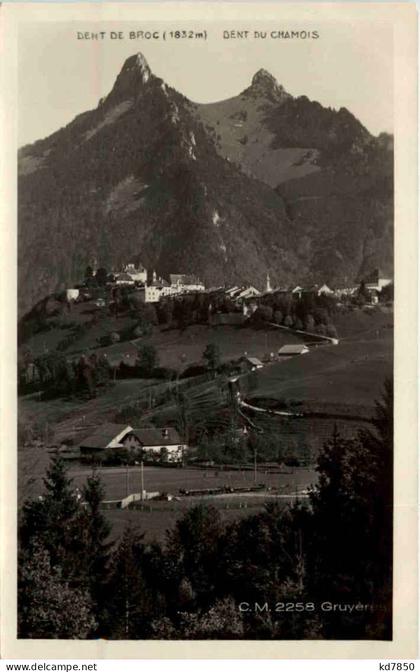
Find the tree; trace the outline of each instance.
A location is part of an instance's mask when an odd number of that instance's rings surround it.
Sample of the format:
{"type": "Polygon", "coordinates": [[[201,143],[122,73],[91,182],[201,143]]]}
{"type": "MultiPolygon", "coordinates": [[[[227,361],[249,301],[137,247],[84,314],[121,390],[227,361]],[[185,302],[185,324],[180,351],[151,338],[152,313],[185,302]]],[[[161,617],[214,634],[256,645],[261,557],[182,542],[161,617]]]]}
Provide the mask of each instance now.
{"type": "Polygon", "coordinates": [[[106,604],[106,594],[105,587],[107,579],[110,553],[113,543],[107,541],[111,530],[111,526],[101,510],[100,506],[105,494],[103,486],[98,476],[94,474],[87,479],[82,491],[83,504],[81,522],[84,532],[84,556],[85,570],[88,581],[89,591],[95,607],[95,612],[99,622],[103,621],[106,604]]]}
{"type": "Polygon", "coordinates": [[[338,335],[337,332],[336,328],[332,323],[328,324],[326,328],[326,335],[332,338],[337,338],[338,335]]]}
{"type": "Polygon", "coordinates": [[[157,366],[159,362],[158,355],[156,348],[151,344],[144,344],[139,347],[138,352],[137,364],[142,371],[146,375],[150,375],[157,366]]]}
{"type": "Polygon", "coordinates": [[[203,360],[205,361],[208,368],[214,375],[220,365],[221,361],[220,349],[218,345],[213,343],[209,343],[206,347],[203,353],[203,360]]]}
{"type": "Polygon", "coordinates": [[[318,324],[317,324],[315,328],[315,333],[319,334],[320,335],[326,335],[326,325],[322,323],[318,324]]]}
{"type": "Polygon", "coordinates": [[[252,316],[252,320],[256,322],[270,322],[273,318],[273,309],[268,305],[260,305],[257,309],[252,316]]]}
{"type": "Polygon", "coordinates": [[[215,507],[202,505],[198,505],[188,510],[184,516],[176,522],[175,529],[168,533],[168,560],[172,562],[178,588],[186,576],[189,580],[195,604],[201,606],[207,605],[212,598],[217,580],[217,568],[223,529],[219,512],[215,507]]]}
{"type": "Polygon", "coordinates": [[[22,512],[20,530],[20,541],[23,548],[28,548],[36,539],[40,539],[48,552],[53,566],[60,565],[66,579],[70,577],[79,578],[82,571],[83,559],[80,552],[83,547],[83,532],[80,522],[80,502],[71,481],[67,476],[65,465],[61,458],[55,457],[51,462],[44,480],[45,494],[41,499],[25,503],[22,512]]]}
{"type": "Polygon", "coordinates": [[[313,316],[310,314],[308,314],[305,319],[304,325],[305,329],[305,330],[310,332],[314,329],[315,325],[315,321],[313,316]]]}
{"type": "Polygon", "coordinates": [[[172,322],[173,312],[173,301],[168,299],[163,301],[159,302],[158,307],[158,320],[160,324],[169,324],[172,322]]]}
{"type": "Polygon", "coordinates": [[[389,302],[394,300],[394,285],[395,284],[391,283],[382,288],[382,289],[379,296],[379,299],[381,303],[389,302]]]}
{"type": "Polygon", "coordinates": [[[241,639],[244,635],[244,628],[242,616],[237,606],[232,598],[225,598],[216,601],[208,610],[191,613],[185,612],[180,615],[181,622],[180,627],[183,638],[192,640],[203,639],[241,639]]]}
{"type": "Polygon", "coordinates": [[[284,326],[291,328],[293,325],[293,319],[291,315],[289,314],[285,316],[284,321],[284,326]]]}
{"type": "Polygon", "coordinates": [[[283,321],[283,314],[281,310],[277,309],[278,310],[275,310],[273,317],[275,323],[279,325],[281,325],[283,321]]]}
{"type": "Polygon", "coordinates": [[[104,634],[109,637],[117,639],[146,639],[149,635],[152,620],[157,616],[156,610],[160,606],[154,598],[144,578],[142,570],[142,561],[144,554],[143,536],[133,526],[126,526],[122,538],[111,559],[110,574],[105,591],[107,607],[106,624],[104,624],[104,634]]]}
{"type": "Polygon", "coordinates": [[[74,587],[70,587],[69,582],[64,579],[61,566],[52,564],[49,552],[39,541],[35,541],[33,545],[20,557],[19,588],[19,596],[18,600],[19,608],[19,637],[25,638],[50,639],[83,639],[89,636],[96,627],[96,622],[92,612],[92,604],[88,592],[74,587]]]}
{"type": "Polygon", "coordinates": [[[108,278],[108,273],[106,269],[107,268],[101,267],[97,269],[96,273],[95,278],[99,286],[105,286],[108,278]]]}

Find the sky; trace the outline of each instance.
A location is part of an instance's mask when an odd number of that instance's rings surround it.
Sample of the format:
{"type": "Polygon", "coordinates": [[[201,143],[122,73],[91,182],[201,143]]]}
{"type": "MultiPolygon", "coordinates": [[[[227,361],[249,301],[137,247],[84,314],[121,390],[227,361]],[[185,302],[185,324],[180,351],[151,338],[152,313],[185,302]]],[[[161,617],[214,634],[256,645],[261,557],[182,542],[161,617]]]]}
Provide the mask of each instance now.
{"type": "Polygon", "coordinates": [[[195,102],[212,102],[235,96],[247,87],[256,71],[264,67],[294,96],[305,95],[325,106],[335,108],[346,107],[375,135],[383,131],[393,132],[393,53],[392,30],[389,24],[377,21],[341,22],[304,22],[288,22],[281,25],[227,21],[204,24],[183,22],[182,27],[198,31],[207,28],[208,39],[160,40],[129,39],[129,31],[162,31],[173,29],[174,24],[123,22],[119,23],[79,22],[22,23],[19,30],[18,69],[18,145],[22,146],[49,135],[72,120],[77,114],[96,107],[100,98],[109,93],[125,59],[134,53],[141,52],[145,57],[153,73],[195,102]],[[318,31],[319,39],[294,40],[278,39],[253,39],[253,30],[266,31],[318,31]],[[104,41],[77,39],[77,33],[106,31],[104,41]],[[248,39],[223,38],[223,30],[248,30],[248,39]],[[119,40],[110,39],[110,31],[123,33],[124,38],[119,40]]]}

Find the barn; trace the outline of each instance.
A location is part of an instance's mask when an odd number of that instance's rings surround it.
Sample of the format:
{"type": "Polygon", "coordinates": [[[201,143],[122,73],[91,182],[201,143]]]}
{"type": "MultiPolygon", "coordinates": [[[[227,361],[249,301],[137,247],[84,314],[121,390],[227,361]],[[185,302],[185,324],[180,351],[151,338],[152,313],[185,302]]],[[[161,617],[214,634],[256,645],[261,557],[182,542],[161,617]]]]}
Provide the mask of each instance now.
{"type": "Polygon", "coordinates": [[[284,356],[286,357],[305,354],[309,353],[309,348],[304,344],[287,344],[283,346],[278,350],[278,355],[282,357],[284,356]]]}

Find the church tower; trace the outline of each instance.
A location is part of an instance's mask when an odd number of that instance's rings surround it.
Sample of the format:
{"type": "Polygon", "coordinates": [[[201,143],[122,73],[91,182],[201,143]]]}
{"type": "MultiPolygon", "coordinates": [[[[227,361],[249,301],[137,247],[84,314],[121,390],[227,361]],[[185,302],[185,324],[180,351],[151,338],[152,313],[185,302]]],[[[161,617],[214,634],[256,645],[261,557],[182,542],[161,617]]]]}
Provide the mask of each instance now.
{"type": "Polygon", "coordinates": [[[268,293],[272,291],[271,283],[270,278],[270,276],[268,272],[267,271],[266,282],[266,292],[268,293]]]}

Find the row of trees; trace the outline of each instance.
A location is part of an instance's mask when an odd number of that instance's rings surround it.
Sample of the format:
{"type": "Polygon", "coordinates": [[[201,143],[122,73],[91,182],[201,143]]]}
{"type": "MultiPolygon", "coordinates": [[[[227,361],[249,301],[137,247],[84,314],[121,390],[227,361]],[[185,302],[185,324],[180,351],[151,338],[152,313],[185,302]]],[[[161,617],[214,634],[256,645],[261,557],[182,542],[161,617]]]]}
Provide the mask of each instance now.
{"type": "Polygon", "coordinates": [[[94,351],[89,355],[85,354],[76,359],[70,359],[61,352],[57,351],[48,352],[33,359],[30,353],[19,362],[19,377],[20,391],[24,393],[39,390],[49,397],[79,395],[88,394],[91,398],[95,396],[100,388],[104,388],[113,378],[134,376],[139,377],[165,377],[166,373],[173,374],[159,369],[159,356],[156,348],[150,342],[139,345],[136,359],[133,366],[122,363],[110,363],[108,356],[104,353],[97,355],[94,351]]]}
{"type": "Polygon", "coordinates": [[[228,524],[222,522],[217,508],[201,505],[190,508],[168,533],[166,543],[146,543],[141,533],[131,526],[126,529],[118,545],[110,546],[108,525],[99,508],[103,494],[99,480],[93,475],[80,493],[74,490],[59,459],[53,462],[46,477],[44,498],[24,504],[20,520],[19,637],[73,638],[164,639],[297,639],[301,638],[354,639],[390,639],[392,635],[392,460],[393,412],[392,389],[388,383],[383,400],[378,405],[371,430],[362,430],[354,440],[344,440],[336,431],[325,445],[318,462],[319,482],[311,492],[308,506],[299,504],[287,509],[270,503],[259,513],[228,524]],[[323,611],[320,604],[367,604],[361,611],[323,611]],[[286,603],[303,606],[286,609],[286,603]]]}
{"type": "Polygon", "coordinates": [[[251,321],[255,323],[271,322],[291,328],[303,330],[333,337],[337,337],[336,329],[333,323],[333,318],[337,311],[336,299],[324,295],[318,296],[313,293],[305,293],[300,296],[289,293],[276,293],[271,295],[267,295],[262,298],[257,309],[252,316],[251,321]]]}

